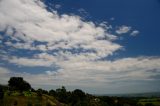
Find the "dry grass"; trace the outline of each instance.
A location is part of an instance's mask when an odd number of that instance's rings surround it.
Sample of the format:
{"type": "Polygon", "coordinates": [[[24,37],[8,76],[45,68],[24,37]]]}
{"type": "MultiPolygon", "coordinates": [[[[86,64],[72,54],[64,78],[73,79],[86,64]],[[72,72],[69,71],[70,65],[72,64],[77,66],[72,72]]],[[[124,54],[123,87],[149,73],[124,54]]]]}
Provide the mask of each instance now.
{"type": "Polygon", "coordinates": [[[64,106],[64,105],[58,102],[54,97],[47,95],[42,95],[41,97],[37,96],[38,95],[34,93],[32,96],[16,96],[10,95],[12,96],[5,95],[4,99],[0,101],[0,106],[64,106]]]}

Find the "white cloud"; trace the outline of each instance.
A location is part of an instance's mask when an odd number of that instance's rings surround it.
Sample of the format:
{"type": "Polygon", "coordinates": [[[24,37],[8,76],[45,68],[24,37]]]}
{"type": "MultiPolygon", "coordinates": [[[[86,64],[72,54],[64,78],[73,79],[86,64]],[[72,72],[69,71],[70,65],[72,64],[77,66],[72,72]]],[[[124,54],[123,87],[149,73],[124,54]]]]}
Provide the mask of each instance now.
{"type": "MultiPolygon", "coordinates": [[[[6,51],[2,59],[14,64],[22,66],[33,67],[43,66],[44,67],[52,67],[54,64],[60,68],[55,71],[50,70],[40,74],[33,75],[29,73],[18,73],[12,72],[4,68],[0,68],[0,73],[1,79],[7,79],[4,77],[10,76],[9,72],[10,73],[14,73],[15,76],[22,76],[33,85],[37,84],[42,85],[79,85],[90,86],[105,85],[116,80],[120,81],[123,80],[152,80],[149,75],[155,75],[155,73],[149,72],[148,74],[148,70],[157,69],[159,72],[160,68],[160,58],[147,57],[124,58],[113,61],[108,60],[102,61],[101,58],[105,58],[111,55],[117,51],[123,49],[123,46],[112,41],[118,38],[114,35],[110,34],[108,30],[113,27],[104,22],[96,26],[93,22],[83,21],[79,16],[63,14],[64,15],[60,15],[55,11],[49,12],[45,9],[45,5],[39,0],[0,0],[0,31],[6,31],[6,33],[11,39],[17,42],[8,41],[4,43],[9,46],[14,47],[13,49],[41,50],[41,53],[37,53],[30,57],[13,56],[6,56],[6,51]],[[41,44],[34,44],[36,40],[41,44]],[[72,52],[75,50],[77,52],[72,52]]],[[[127,33],[131,31],[131,27],[123,25],[115,32],[118,34],[122,34],[127,33]]],[[[136,30],[131,33],[132,37],[140,33],[136,30]]],[[[4,39],[0,35],[0,39],[4,39]]]]}
{"type": "Polygon", "coordinates": [[[134,30],[133,32],[132,30],[131,36],[135,36],[139,34],[140,32],[138,30],[134,30]]]}
{"type": "MultiPolygon", "coordinates": [[[[160,65],[158,64],[160,61],[160,59],[158,58],[143,57],[140,57],[136,58],[126,58],[113,61],[104,61],[88,62],[83,61],[83,62],[75,60],[77,61],[69,61],[63,62],[61,63],[61,67],[63,67],[64,71],[61,70],[60,73],[62,73],[61,75],[65,74],[65,77],[67,77],[71,79],[87,80],[88,79],[94,80],[97,82],[101,83],[101,81],[95,79],[104,79],[105,82],[116,79],[123,80],[146,80],[151,74],[151,73],[146,73],[147,70],[158,69],[158,70],[160,69],[160,65]],[[73,64],[70,64],[71,63],[73,64]]],[[[157,73],[153,73],[152,74],[156,74],[157,73]]]]}
{"type": "Polygon", "coordinates": [[[3,74],[7,74],[11,72],[7,69],[3,67],[0,67],[0,75],[3,74]]]}
{"type": "Polygon", "coordinates": [[[122,25],[124,26],[120,26],[116,31],[117,34],[123,34],[127,33],[132,29],[130,28],[132,27],[128,26],[122,25]]]}
{"type": "Polygon", "coordinates": [[[8,42],[9,45],[14,47],[16,48],[47,51],[48,49],[50,50],[62,48],[60,49],[70,49],[74,48],[81,47],[89,49],[94,49],[97,53],[98,54],[106,54],[106,56],[117,50],[121,48],[121,46],[109,41],[116,38],[117,37],[106,32],[107,29],[103,28],[101,25],[97,26],[92,22],[88,22],[82,21],[80,17],[79,16],[63,14],[64,15],[58,15],[56,11],[51,12],[53,13],[47,11],[44,4],[38,0],[33,1],[23,0],[1,0],[0,3],[0,30],[4,30],[5,28],[7,36],[8,34],[12,39],[17,40],[17,43],[14,43],[8,42]],[[32,46],[34,41],[46,42],[49,44],[47,45],[40,45],[32,46]],[[19,39],[23,40],[25,42],[19,42],[19,39]],[[103,39],[107,37],[107,40],[103,39]],[[11,8],[6,8],[9,7],[11,8]],[[45,47],[47,46],[48,48],[45,47]]]}
{"type": "Polygon", "coordinates": [[[7,60],[11,63],[16,64],[21,66],[25,66],[32,67],[39,66],[48,67],[54,64],[54,60],[50,59],[43,59],[31,58],[27,58],[19,57],[21,58],[13,57],[11,58],[9,59],[11,60],[7,60]]]}
{"type": "Polygon", "coordinates": [[[8,80],[9,75],[10,77],[9,73],[10,75],[10,70],[8,70],[8,69],[4,67],[0,67],[0,84],[6,84],[6,83],[8,80]]]}
{"type": "MultiPolygon", "coordinates": [[[[157,75],[160,71],[159,72],[160,68],[159,61],[160,63],[160,58],[150,57],[139,57],[135,58],[125,58],[114,61],[92,61],[94,62],[88,61],[76,61],[78,60],[60,61],[58,64],[61,68],[56,71],[46,71],[46,73],[36,74],[33,75],[28,73],[16,73],[14,72],[14,76],[20,76],[24,77],[27,81],[31,82],[31,84],[36,85],[67,85],[74,86],[72,85],[92,86],[103,85],[116,82],[117,81],[132,81],[143,80],[145,81],[150,80],[154,80],[156,79],[149,77],[152,76],[157,75]],[[157,69],[157,73],[151,71],[153,70],[157,69]]],[[[9,69],[0,68],[2,71],[0,72],[2,76],[6,76],[8,72],[9,72],[13,73],[13,72],[7,70],[9,69]]]]}
{"type": "Polygon", "coordinates": [[[0,10],[1,12],[0,17],[1,21],[0,24],[0,28],[2,31],[4,27],[7,28],[7,31],[10,30],[8,34],[13,34],[11,33],[14,29],[18,32],[14,35],[17,37],[26,40],[26,37],[31,39],[27,39],[29,40],[45,41],[50,42],[64,40],[64,41],[77,40],[81,41],[84,40],[92,41],[96,38],[100,36],[104,36],[104,31],[106,30],[100,27],[96,27],[92,22],[83,22],[80,18],[79,16],[71,16],[64,14],[60,16],[55,12],[51,13],[46,10],[43,5],[41,6],[38,5],[37,2],[24,0],[17,0],[13,1],[9,0],[2,0],[1,3],[0,10]],[[9,5],[10,9],[7,8],[9,5]],[[25,38],[23,34],[25,34],[25,38]],[[17,12],[16,14],[14,13],[17,12]]]}
{"type": "MultiPolygon", "coordinates": [[[[97,59],[108,56],[108,55],[112,55],[112,53],[122,48],[123,47],[119,45],[110,41],[116,39],[116,36],[112,35],[107,32],[107,30],[110,26],[107,27],[107,24],[104,28],[105,23],[101,24],[98,26],[91,22],[82,21],[80,17],[72,15],[72,16],[65,14],[61,15],[61,16],[56,13],[56,11],[51,12],[53,13],[47,11],[44,4],[38,0],[33,1],[23,0],[17,0],[13,1],[9,0],[4,0],[0,1],[0,29],[2,30],[6,29],[6,34],[10,36],[10,37],[18,42],[14,43],[10,42],[12,41],[7,41],[5,44],[12,47],[21,49],[40,50],[45,52],[57,49],[66,49],[81,48],[85,50],[91,50],[95,52],[87,53],[81,53],[80,51],[79,55],[71,53],[72,52],[66,52],[72,54],[69,58],[76,57],[85,57],[82,59],[91,59],[92,57],[92,60],[97,59]],[[34,41],[45,42],[47,43],[45,44],[33,45],[34,41]],[[11,8],[6,8],[6,7],[10,7],[11,8]],[[23,42],[20,41],[23,40],[23,42]]],[[[15,58],[11,60],[8,60],[12,63],[23,65],[32,66],[42,66],[42,65],[46,66],[50,66],[52,64],[50,63],[46,63],[42,60],[37,61],[37,59],[31,58],[33,59],[21,58],[15,58]]],[[[55,58],[64,56],[68,58],[68,54],[63,53],[59,51],[55,57],[55,58]]]]}
{"type": "MultiPolygon", "coordinates": [[[[88,61],[76,61],[72,60],[68,61],[60,61],[59,64],[62,68],[55,71],[50,70],[45,72],[46,73],[33,74],[25,72],[23,73],[17,72],[15,71],[13,72],[5,68],[0,68],[0,83],[2,84],[6,84],[9,79],[9,77],[17,76],[18,77],[22,77],[32,85],[32,87],[39,88],[39,87],[47,89],[56,89],[58,85],[59,86],[63,85],[67,87],[73,87],[72,90],[78,87],[79,88],[84,90],[88,90],[89,93],[98,93],[103,93],[109,91],[108,93],[117,91],[116,92],[120,93],[125,92],[123,93],[130,92],[138,92],[134,90],[136,90],[145,91],[152,86],[153,86],[150,90],[151,91],[158,89],[154,85],[157,79],[153,77],[160,74],[160,69],[160,64],[159,66],[160,58],[158,57],[139,57],[135,58],[125,58],[114,61],[98,61],[94,62],[88,61]],[[133,90],[128,88],[127,86],[132,87],[133,85],[135,89],[133,90]],[[139,87],[139,85],[143,85],[146,87],[139,87]],[[8,71],[2,71],[2,69],[6,70],[8,71]],[[101,89],[105,89],[102,92],[101,89]],[[94,92],[94,88],[95,89],[97,90],[94,92]],[[147,83],[147,85],[144,84],[147,83]],[[46,87],[49,86],[49,88],[46,87]]],[[[155,84],[158,86],[159,82],[155,84]]]]}

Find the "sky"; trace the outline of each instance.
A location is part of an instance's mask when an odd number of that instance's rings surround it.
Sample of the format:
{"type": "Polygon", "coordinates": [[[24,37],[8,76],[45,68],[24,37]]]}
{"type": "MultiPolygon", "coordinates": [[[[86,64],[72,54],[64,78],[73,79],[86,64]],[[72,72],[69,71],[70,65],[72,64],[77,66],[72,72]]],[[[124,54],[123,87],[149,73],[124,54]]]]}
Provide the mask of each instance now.
{"type": "Polygon", "coordinates": [[[55,89],[63,85],[69,90],[73,90],[77,88],[93,94],[110,94],[150,92],[155,92],[160,91],[160,41],[160,19],[160,0],[0,0],[0,84],[6,84],[10,77],[22,77],[31,84],[34,88],[55,89]]]}

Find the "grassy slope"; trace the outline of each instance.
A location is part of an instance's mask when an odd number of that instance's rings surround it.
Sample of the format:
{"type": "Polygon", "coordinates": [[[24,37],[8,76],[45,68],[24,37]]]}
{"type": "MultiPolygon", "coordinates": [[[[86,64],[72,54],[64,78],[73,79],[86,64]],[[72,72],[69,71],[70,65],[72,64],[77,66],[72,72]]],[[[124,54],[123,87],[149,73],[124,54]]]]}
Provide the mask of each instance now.
{"type": "Polygon", "coordinates": [[[32,94],[27,96],[25,95],[26,96],[21,96],[18,94],[13,94],[9,96],[7,95],[5,95],[3,100],[0,101],[0,106],[65,106],[65,105],[57,101],[54,97],[47,95],[43,95],[40,97],[38,97],[36,93],[30,93],[32,94]]]}
{"type": "Polygon", "coordinates": [[[155,105],[156,106],[160,106],[160,98],[151,98],[147,99],[141,99],[139,100],[139,104],[142,104],[143,106],[148,103],[151,103],[155,105]]]}

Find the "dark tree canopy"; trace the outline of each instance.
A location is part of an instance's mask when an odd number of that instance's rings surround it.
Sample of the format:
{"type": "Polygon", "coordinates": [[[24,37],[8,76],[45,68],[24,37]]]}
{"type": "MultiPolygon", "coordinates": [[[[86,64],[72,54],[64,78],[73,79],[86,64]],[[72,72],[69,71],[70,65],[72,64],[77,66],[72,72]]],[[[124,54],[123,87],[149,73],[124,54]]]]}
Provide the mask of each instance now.
{"type": "Polygon", "coordinates": [[[56,91],[52,89],[52,90],[49,91],[49,95],[55,96],[56,95],[56,91]]]}
{"type": "Polygon", "coordinates": [[[10,89],[15,90],[26,91],[31,89],[31,86],[28,82],[24,81],[22,77],[11,77],[9,81],[8,80],[8,84],[10,88],[10,89]]]}
{"type": "Polygon", "coordinates": [[[0,86],[0,99],[3,99],[4,94],[2,86],[0,86]]]}
{"type": "Polygon", "coordinates": [[[67,101],[67,92],[65,87],[64,86],[60,87],[62,88],[56,89],[57,99],[61,102],[66,103],[67,101]]]}
{"type": "Polygon", "coordinates": [[[79,98],[80,99],[81,99],[85,98],[85,94],[82,90],[78,89],[77,89],[73,91],[73,94],[79,98]]]}

